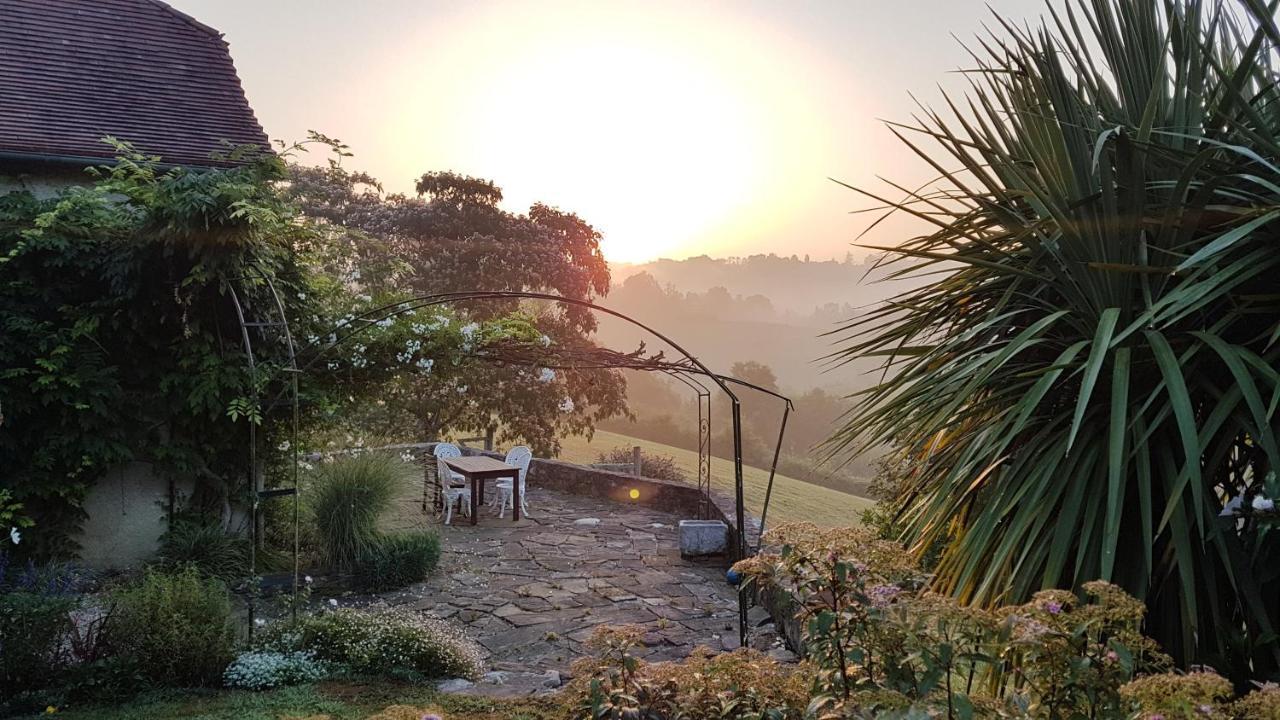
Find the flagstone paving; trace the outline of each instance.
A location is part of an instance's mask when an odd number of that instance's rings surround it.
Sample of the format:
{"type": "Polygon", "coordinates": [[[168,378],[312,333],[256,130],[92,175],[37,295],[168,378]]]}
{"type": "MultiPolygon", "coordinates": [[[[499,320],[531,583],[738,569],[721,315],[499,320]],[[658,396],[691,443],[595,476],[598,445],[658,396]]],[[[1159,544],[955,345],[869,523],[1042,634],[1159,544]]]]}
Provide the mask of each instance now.
{"type": "MultiPolygon", "coordinates": [[[[737,591],[726,583],[724,562],[695,562],[682,558],[678,549],[678,516],[640,506],[531,488],[529,505],[534,515],[515,524],[482,507],[479,524],[474,527],[455,515],[454,525],[442,527],[442,560],[430,581],[375,598],[374,603],[404,607],[459,624],[489,652],[488,662],[501,685],[503,673],[555,675],[566,672],[574,659],[589,651],[583,644],[598,625],[635,624],[649,629],[637,653],[651,661],[680,659],[700,644],[719,651],[738,648],[737,591]]],[[[752,608],[752,645],[767,650],[781,646],[763,609],[752,608]]]]}

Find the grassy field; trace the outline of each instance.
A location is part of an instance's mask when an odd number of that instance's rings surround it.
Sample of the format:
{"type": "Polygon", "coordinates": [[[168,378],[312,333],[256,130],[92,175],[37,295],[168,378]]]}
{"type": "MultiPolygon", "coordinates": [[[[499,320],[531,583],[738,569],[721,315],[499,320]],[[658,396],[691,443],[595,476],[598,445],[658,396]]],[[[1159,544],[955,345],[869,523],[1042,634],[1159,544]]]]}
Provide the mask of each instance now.
{"type": "MultiPolygon", "coordinates": [[[[779,474],[775,479],[768,517],[770,526],[787,521],[807,521],[826,526],[852,526],[858,524],[862,510],[874,504],[870,500],[808,483],[779,474]]],[[[698,457],[696,452],[604,431],[597,431],[591,441],[581,437],[564,438],[561,459],[582,464],[595,462],[600,454],[618,446],[631,447],[639,445],[643,452],[670,456],[686,473],[692,482],[696,482],[698,457]]],[[[744,466],[744,488],[748,511],[758,517],[762,508],[768,480],[768,470],[744,466]]],[[[733,464],[728,459],[712,458],[712,486],[732,498],[734,489],[733,464]]]]}

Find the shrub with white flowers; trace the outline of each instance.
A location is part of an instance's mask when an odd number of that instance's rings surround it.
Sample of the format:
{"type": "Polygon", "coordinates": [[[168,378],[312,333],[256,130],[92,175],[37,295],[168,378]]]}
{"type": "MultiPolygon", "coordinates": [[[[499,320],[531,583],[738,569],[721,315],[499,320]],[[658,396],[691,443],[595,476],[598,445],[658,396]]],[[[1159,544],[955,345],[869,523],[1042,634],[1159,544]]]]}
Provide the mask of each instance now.
{"type": "Polygon", "coordinates": [[[296,624],[281,623],[263,632],[262,648],[278,652],[309,651],[318,660],[343,666],[358,674],[385,675],[411,674],[426,677],[459,677],[478,679],[483,670],[483,650],[453,625],[406,610],[374,611],[343,608],[298,619],[296,624]]]}
{"type": "Polygon", "coordinates": [[[224,671],[224,682],[226,687],[259,690],[318,681],[329,674],[330,668],[326,663],[317,660],[312,652],[305,651],[281,652],[267,650],[242,652],[224,671]]]}

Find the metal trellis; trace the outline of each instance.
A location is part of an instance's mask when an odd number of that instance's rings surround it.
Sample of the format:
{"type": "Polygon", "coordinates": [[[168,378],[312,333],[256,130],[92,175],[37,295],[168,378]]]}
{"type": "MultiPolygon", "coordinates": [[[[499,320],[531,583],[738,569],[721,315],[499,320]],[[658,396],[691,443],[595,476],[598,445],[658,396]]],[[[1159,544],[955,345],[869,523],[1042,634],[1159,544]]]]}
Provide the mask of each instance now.
{"type": "MultiPolygon", "coordinates": [[[[296,455],[300,422],[297,352],[283,302],[270,275],[252,264],[245,267],[266,287],[271,299],[262,317],[251,319],[256,308],[243,301],[234,283],[228,282],[227,287],[241,331],[241,337],[249,373],[251,407],[259,414],[248,417],[248,481],[250,512],[250,572],[248,592],[248,634],[252,638],[255,622],[258,575],[258,556],[264,537],[260,507],[262,500],[293,496],[293,561],[291,609],[295,620],[298,607],[297,599],[300,588],[300,514],[299,465],[296,455]],[[290,449],[295,456],[291,466],[291,486],[266,488],[264,473],[259,463],[259,446],[258,427],[285,398],[290,408],[290,449]],[[287,350],[285,365],[280,369],[288,375],[287,399],[280,393],[265,407],[261,405],[259,367],[253,340],[255,334],[268,338],[268,331],[276,331],[276,342],[283,342],[287,350]],[[275,319],[266,318],[274,312],[275,319]]],[[[239,280],[251,279],[247,274],[239,280]]]]}

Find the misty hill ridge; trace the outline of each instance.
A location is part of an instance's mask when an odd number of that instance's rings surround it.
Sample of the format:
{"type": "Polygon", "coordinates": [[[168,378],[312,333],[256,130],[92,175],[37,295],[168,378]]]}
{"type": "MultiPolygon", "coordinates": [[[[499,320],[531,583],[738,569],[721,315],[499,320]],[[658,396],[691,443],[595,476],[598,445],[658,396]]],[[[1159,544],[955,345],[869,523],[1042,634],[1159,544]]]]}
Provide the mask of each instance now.
{"type": "Polygon", "coordinates": [[[847,319],[848,314],[837,317],[839,311],[855,310],[869,304],[880,302],[909,285],[902,281],[884,282],[887,270],[873,268],[873,257],[857,260],[850,255],[843,261],[830,260],[814,261],[796,256],[787,257],[770,254],[736,258],[713,258],[704,255],[680,260],[662,259],[640,264],[611,264],[614,286],[619,289],[629,278],[646,272],[662,287],[670,287],[682,292],[704,293],[720,287],[730,296],[739,295],[748,300],[758,295],[768,299],[777,318],[757,317],[757,320],[777,319],[792,322],[816,315],[834,321],[847,319]]]}
{"type": "MultiPolygon", "coordinates": [[[[873,304],[881,302],[905,286],[902,282],[880,282],[886,273],[867,262],[810,261],[773,255],[757,255],[744,258],[715,259],[703,256],[678,261],[665,259],[642,264],[613,266],[613,289],[604,301],[607,306],[623,312],[669,335],[711,366],[724,372],[736,361],[754,360],[771,366],[783,388],[796,393],[819,386],[842,393],[868,384],[863,372],[872,369],[876,363],[862,362],[827,372],[824,358],[838,348],[837,338],[823,336],[873,304]]],[[[651,341],[623,322],[602,317],[599,334],[601,343],[619,349],[631,349],[641,340],[651,341]]]]}

